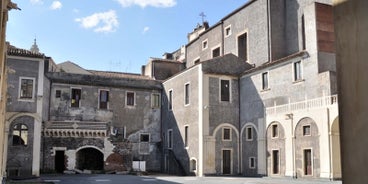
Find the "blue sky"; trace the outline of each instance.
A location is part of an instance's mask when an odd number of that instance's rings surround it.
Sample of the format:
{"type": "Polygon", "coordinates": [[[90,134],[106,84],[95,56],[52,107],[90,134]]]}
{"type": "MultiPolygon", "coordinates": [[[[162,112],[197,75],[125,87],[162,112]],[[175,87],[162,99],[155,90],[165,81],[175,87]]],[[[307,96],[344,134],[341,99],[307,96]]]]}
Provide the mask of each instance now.
{"type": "Polygon", "coordinates": [[[140,73],[141,66],[146,64],[150,57],[162,57],[162,53],[174,51],[187,43],[187,34],[192,31],[195,26],[202,21],[199,15],[202,11],[206,15],[205,19],[212,25],[237,8],[246,3],[247,0],[57,0],[11,0],[23,10],[19,11],[15,10],[10,11],[7,30],[7,41],[18,48],[30,49],[36,36],[40,51],[53,58],[56,63],[71,61],[87,69],[136,73],[140,73]]]}

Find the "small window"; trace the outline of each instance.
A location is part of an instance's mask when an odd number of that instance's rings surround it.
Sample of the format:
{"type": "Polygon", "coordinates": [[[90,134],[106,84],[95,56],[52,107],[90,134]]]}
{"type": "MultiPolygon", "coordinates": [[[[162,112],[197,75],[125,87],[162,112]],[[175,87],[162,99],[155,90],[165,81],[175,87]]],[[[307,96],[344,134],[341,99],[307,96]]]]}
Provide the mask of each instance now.
{"type": "Polygon", "coordinates": [[[71,103],[71,107],[75,107],[78,108],[80,107],[81,93],[81,89],[74,88],[70,89],[72,90],[72,96],[71,103]]]}
{"type": "Polygon", "coordinates": [[[277,138],[279,133],[278,126],[279,125],[275,124],[273,125],[272,126],[272,138],[277,138]]]}
{"type": "Polygon", "coordinates": [[[246,140],[248,141],[252,141],[253,139],[253,128],[251,127],[247,127],[246,130],[246,140]]]}
{"type": "Polygon", "coordinates": [[[34,87],[34,79],[26,78],[21,78],[20,81],[20,99],[33,99],[34,87]]]}
{"type": "Polygon", "coordinates": [[[156,93],[153,93],[151,96],[151,107],[154,108],[160,108],[160,94],[156,93]]]}
{"type": "Polygon", "coordinates": [[[269,89],[268,80],[268,72],[264,72],[263,74],[262,72],[262,89],[265,90],[269,89]]]}
{"type": "Polygon", "coordinates": [[[168,144],[168,148],[171,149],[173,148],[173,139],[172,130],[170,130],[172,129],[168,130],[168,134],[167,138],[168,144]]]}
{"type": "Polygon", "coordinates": [[[225,35],[226,37],[231,35],[232,33],[231,28],[231,24],[229,27],[228,25],[225,29],[225,35]]]}
{"type": "Polygon", "coordinates": [[[199,58],[195,60],[194,63],[195,64],[201,63],[200,62],[200,58],[199,58]]]}
{"type": "Polygon", "coordinates": [[[230,81],[228,80],[220,80],[220,84],[221,86],[220,85],[221,92],[220,90],[221,94],[221,101],[228,101],[226,102],[230,101],[230,81]]]}
{"type": "Polygon", "coordinates": [[[55,93],[55,98],[60,98],[61,96],[61,90],[56,90],[55,93]]]}
{"type": "Polygon", "coordinates": [[[102,109],[108,109],[109,93],[109,91],[105,90],[100,90],[99,101],[99,108],[102,109]]]}
{"type": "Polygon", "coordinates": [[[209,48],[208,47],[208,40],[204,40],[202,43],[202,50],[209,48]]]}
{"type": "Polygon", "coordinates": [[[184,98],[185,104],[186,105],[188,105],[190,101],[190,84],[188,83],[186,84],[185,85],[185,89],[184,93],[185,93],[184,95],[185,97],[184,96],[185,100],[184,98]]]}
{"type": "Polygon", "coordinates": [[[238,38],[238,57],[245,61],[248,61],[248,50],[247,46],[248,48],[247,41],[248,43],[247,37],[247,33],[245,33],[241,35],[238,38]]]}
{"type": "Polygon", "coordinates": [[[22,124],[18,124],[13,127],[12,137],[13,145],[13,146],[17,146],[21,145],[26,146],[28,142],[28,127],[26,125],[22,124]]]}
{"type": "Polygon", "coordinates": [[[150,135],[146,133],[142,133],[141,135],[140,133],[140,142],[149,142],[150,140],[150,135]]]}
{"type": "Polygon", "coordinates": [[[184,132],[184,145],[187,149],[188,145],[188,135],[189,131],[188,133],[189,129],[189,126],[185,126],[184,129],[185,129],[184,132]]]}
{"type": "Polygon", "coordinates": [[[223,140],[226,141],[231,141],[231,128],[223,128],[223,140]]]}
{"type": "Polygon", "coordinates": [[[249,168],[251,169],[255,169],[256,167],[256,163],[255,163],[256,161],[255,157],[249,157],[249,168]]]}
{"type": "Polygon", "coordinates": [[[194,172],[197,170],[197,163],[195,159],[191,159],[190,164],[190,169],[193,173],[194,172]]]}
{"type": "Polygon", "coordinates": [[[220,47],[218,47],[213,50],[212,51],[212,58],[219,57],[220,55],[220,47]]]}
{"type": "Polygon", "coordinates": [[[305,125],[307,126],[303,126],[303,136],[310,136],[311,134],[311,129],[310,125],[305,125]]]}
{"type": "Polygon", "coordinates": [[[294,81],[301,81],[302,79],[302,72],[301,65],[301,61],[297,61],[299,62],[294,62],[294,81]]]}
{"type": "Polygon", "coordinates": [[[127,92],[126,95],[126,105],[129,106],[134,106],[135,104],[135,93],[133,92],[127,92]]]}
{"type": "Polygon", "coordinates": [[[172,106],[173,92],[172,90],[169,91],[168,100],[168,109],[171,110],[172,110],[172,106]]]}

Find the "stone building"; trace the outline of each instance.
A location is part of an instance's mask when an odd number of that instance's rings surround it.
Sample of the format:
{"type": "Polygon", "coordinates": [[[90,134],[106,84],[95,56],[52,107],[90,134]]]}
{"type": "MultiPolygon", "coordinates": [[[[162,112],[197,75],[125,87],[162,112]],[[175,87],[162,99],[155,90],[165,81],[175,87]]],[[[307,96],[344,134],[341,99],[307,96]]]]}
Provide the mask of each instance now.
{"type": "Polygon", "coordinates": [[[186,50],[186,69],[163,81],[164,91],[163,120],[164,155],[163,168],[168,172],[182,172],[200,175],[237,175],[252,176],[261,175],[299,177],[328,178],[334,179],[341,178],[341,173],[335,60],[333,18],[331,2],[312,0],[286,1],[253,0],[229,14],[211,27],[204,25],[190,33],[186,50]],[[218,65],[208,66],[208,63],[215,63],[222,60],[218,65]],[[232,67],[241,71],[232,71],[232,67]],[[234,54],[238,59],[232,59],[234,54]],[[220,70],[213,73],[207,70],[213,71],[220,70]],[[241,64],[246,64],[242,69],[241,64]]]}
{"type": "MultiPolygon", "coordinates": [[[[27,103],[42,110],[33,112],[28,108],[28,117],[19,122],[36,122],[23,124],[34,132],[28,131],[28,140],[33,140],[33,144],[22,149],[33,150],[32,162],[25,162],[21,169],[32,167],[32,174],[37,174],[40,169],[45,172],[61,172],[65,170],[84,171],[130,171],[134,161],[145,161],[146,171],[162,171],[167,173],[199,176],[210,175],[276,176],[341,179],[340,153],[333,20],[331,0],[251,0],[211,26],[205,21],[188,34],[188,43],[172,53],[165,53],[162,58],[150,58],[147,64],[142,67],[142,74],[133,74],[87,70],[71,62],[60,63],[55,69],[49,58],[39,55],[28,57],[29,65],[35,60],[45,63],[23,74],[22,69],[14,66],[18,61],[12,61],[15,73],[9,82],[21,87],[20,77],[30,77],[38,87],[33,101],[27,103]]],[[[24,112],[18,108],[28,107],[15,104],[19,101],[16,86],[11,93],[14,104],[9,104],[9,114],[24,112]]],[[[9,138],[15,136],[14,129],[22,132],[22,128],[10,123],[18,121],[18,116],[9,120],[9,138]]],[[[13,161],[8,161],[8,173],[13,167],[13,161]]],[[[9,147],[8,152],[17,152],[14,147],[9,147]]]]}

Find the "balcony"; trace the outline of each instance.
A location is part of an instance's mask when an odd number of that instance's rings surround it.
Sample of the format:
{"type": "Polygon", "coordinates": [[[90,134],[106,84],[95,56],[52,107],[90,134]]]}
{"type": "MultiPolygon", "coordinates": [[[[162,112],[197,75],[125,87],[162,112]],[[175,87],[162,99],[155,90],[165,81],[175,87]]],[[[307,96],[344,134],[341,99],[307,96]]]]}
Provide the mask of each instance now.
{"type": "Polygon", "coordinates": [[[43,136],[50,137],[105,137],[107,136],[108,124],[107,122],[99,122],[79,121],[51,121],[53,122],[48,122],[44,123],[43,136]]]}
{"type": "Polygon", "coordinates": [[[338,103],[338,97],[337,95],[333,95],[331,96],[326,96],[319,98],[311,99],[307,99],[303,101],[292,103],[285,104],[281,105],[275,105],[271,107],[267,107],[265,108],[266,116],[279,114],[283,114],[295,111],[303,111],[312,109],[325,107],[335,105],[339,104],[338,103]]]}

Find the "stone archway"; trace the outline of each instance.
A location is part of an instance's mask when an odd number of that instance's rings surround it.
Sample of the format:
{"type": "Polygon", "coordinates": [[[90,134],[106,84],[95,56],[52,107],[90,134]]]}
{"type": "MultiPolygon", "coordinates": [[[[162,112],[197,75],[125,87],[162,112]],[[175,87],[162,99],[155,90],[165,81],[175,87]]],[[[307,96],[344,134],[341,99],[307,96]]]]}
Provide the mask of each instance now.
{"type": "Polygon", "coordinates": [[[103,170],[104,168],[104,157],[103,153],[99,150],[95,148],[87,147],[89,148],[84,148],[79,150],[76,154],[76,168],[80,170],[103,170]]]}
{"type": "Polygon", "coordinates": [[[295,165],[297,177],[311,177],[316,178],[320,177],[320,158],[319,135],[319,131],[317,125],[313,119],[307,117],[300,120],[297,124],[295,128],[295,165]]]}
{"type": "Polygon", "coordinates": [[[331,138],[331,146],[332,170],[332,178],[335,179],[341,179],[342,175],[341,174],[341,165],[340,140],[339,119],[337,116],[333,122],[331,128],[331,134],[330,132],[331,138]]]}
{"type": "Polygon", "coordinates": [[[266,134],[267,141],[266,145],[267,151],[267,172],[269,176],[285,176],[286,165],[285,154],[285,131],[280,122],[274,121],[268,126],[266,134]]]}

